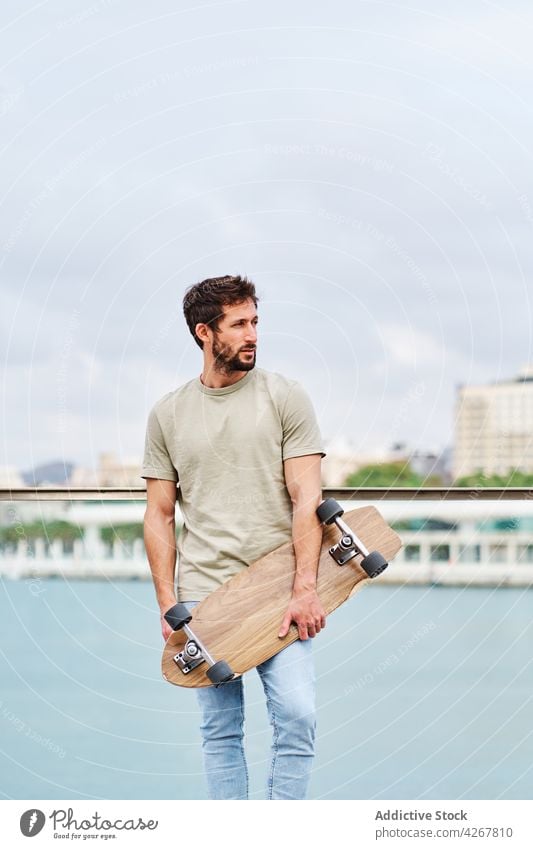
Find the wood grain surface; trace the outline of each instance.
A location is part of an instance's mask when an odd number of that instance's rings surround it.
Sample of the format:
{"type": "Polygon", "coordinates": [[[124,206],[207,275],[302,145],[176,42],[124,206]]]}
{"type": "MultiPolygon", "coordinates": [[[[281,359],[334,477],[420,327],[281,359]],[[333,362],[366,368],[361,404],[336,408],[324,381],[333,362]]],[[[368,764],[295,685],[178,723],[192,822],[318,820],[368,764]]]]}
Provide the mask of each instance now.
{"type": "MultiPolygon", "coordinates": [[[[227,661],[236,674],[241,674],[273,656],[298,638],[298,629],[293,623],[285,639],[278,638],[279,629],[290,600],[295,570],[295,557],[292,543],[286,543],[241,572],[212,593],[192,611],[192,620],[189,626],[204,644],[214,659],[227,661]]],[[[329,548],[340,540],[340,531],[333,525],[324,528],[318,573],[317,592],[328,615],[357,591],[370,579],[359,564],[362,558],[358,556],[340,567],[329,553],[329,548]]],[[[389,562],[401,548],[400,538],[385,522],[378,510],[373,507],[363,507],[345,513],[342,518],[361,540],[369,551],[379,550],[389,562]]],[[[213,686],[205,674],[207,663],[184,675],[173,659],[186,643],[186,635],[181,629],[170,636],[163,651],[162,666],[163,677],[171,683],[186,687],[213,686]]]]}

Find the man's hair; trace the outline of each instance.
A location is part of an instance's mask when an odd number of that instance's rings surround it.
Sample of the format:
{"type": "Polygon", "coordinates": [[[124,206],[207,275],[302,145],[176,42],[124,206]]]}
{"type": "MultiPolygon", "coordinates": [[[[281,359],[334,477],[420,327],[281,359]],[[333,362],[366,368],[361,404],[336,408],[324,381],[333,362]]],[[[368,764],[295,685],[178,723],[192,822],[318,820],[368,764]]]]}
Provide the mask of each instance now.
{"type": "Polygon", "coordinates": [[[245,277],[228,275],[220,277],[206,279],[189,287],[186,291],[183,302],[183,312],[190,331],[198,345],[203,349],[203,343],[197,336],[195,332],[196,325],[200,323],[208,324],[215,333],[218,329],[218,322],[223,316],[224,306],[238,304],[251,298],[257,308],[258,300],[254,284],[245,277]]]}

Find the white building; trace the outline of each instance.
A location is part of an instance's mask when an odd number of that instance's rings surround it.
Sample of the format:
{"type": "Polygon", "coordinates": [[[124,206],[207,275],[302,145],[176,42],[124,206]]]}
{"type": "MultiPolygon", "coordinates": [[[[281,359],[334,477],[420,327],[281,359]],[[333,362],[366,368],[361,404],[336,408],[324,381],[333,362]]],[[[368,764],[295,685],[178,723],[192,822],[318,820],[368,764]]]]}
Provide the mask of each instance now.
{"type": "Polygon", "coordinates": [[[364,455],[345,441],[340,439],[325,445],[326,456],[322,462],[322,482],[325,487],[343,487],[347,477],[366,465],[387,462],[391,453],[385,451],[371,455],[364,455]]]}
{"type": "Polygon", "coordinates": [[[24,487],[25,485],[23,478],[17,468],[13,466],[0,466],[0,488],[5,489],[14,489],[24,487]]]}
{"type": "Polygon", "coordinates": [[[141,463],[139,458],[119,458],[112,452],[102,452],[99,456],[99,464],[97,468],[75,467],[69,481],[70,486],[77,487],[135,487],[144,485],[141,476],[141,463]]]}
{"type": "Polygon", "coordinates": [[[456,479],[479,471],[487,475],[506,475],[512,468],[533,474],[533,367],[527,367],[514,379],[483,386],[463,386],[459,388],[457,398],[453,473],[456,479]]]}

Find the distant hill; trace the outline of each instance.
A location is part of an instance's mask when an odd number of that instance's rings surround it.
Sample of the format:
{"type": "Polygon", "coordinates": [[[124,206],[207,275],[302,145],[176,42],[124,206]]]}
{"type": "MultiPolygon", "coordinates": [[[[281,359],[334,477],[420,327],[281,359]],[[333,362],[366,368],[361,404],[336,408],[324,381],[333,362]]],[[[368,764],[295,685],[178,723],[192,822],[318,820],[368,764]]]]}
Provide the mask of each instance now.
{"type": "Polygon", "coordinates": [[[71,475],[75,465],[74,463],[61,461],[55,461],[35,467],[31,470],[20,473],[26,486],[37,486],[49,484],[52,485],[62,485],[66,484],[71,475]]]}

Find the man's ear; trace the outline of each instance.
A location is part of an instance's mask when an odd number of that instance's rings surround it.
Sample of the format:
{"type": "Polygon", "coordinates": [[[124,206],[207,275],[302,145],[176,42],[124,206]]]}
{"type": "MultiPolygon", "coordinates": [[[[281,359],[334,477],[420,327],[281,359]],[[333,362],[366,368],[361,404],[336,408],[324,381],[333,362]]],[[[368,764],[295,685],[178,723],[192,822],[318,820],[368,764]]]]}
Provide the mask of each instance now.
{"type": "Polygon", "coordinates": [[[195,327],[195,331],[196,335],[204,344],[210,341],[209,330],[208,325],[204,323],[198,323],[195,327]]]}

